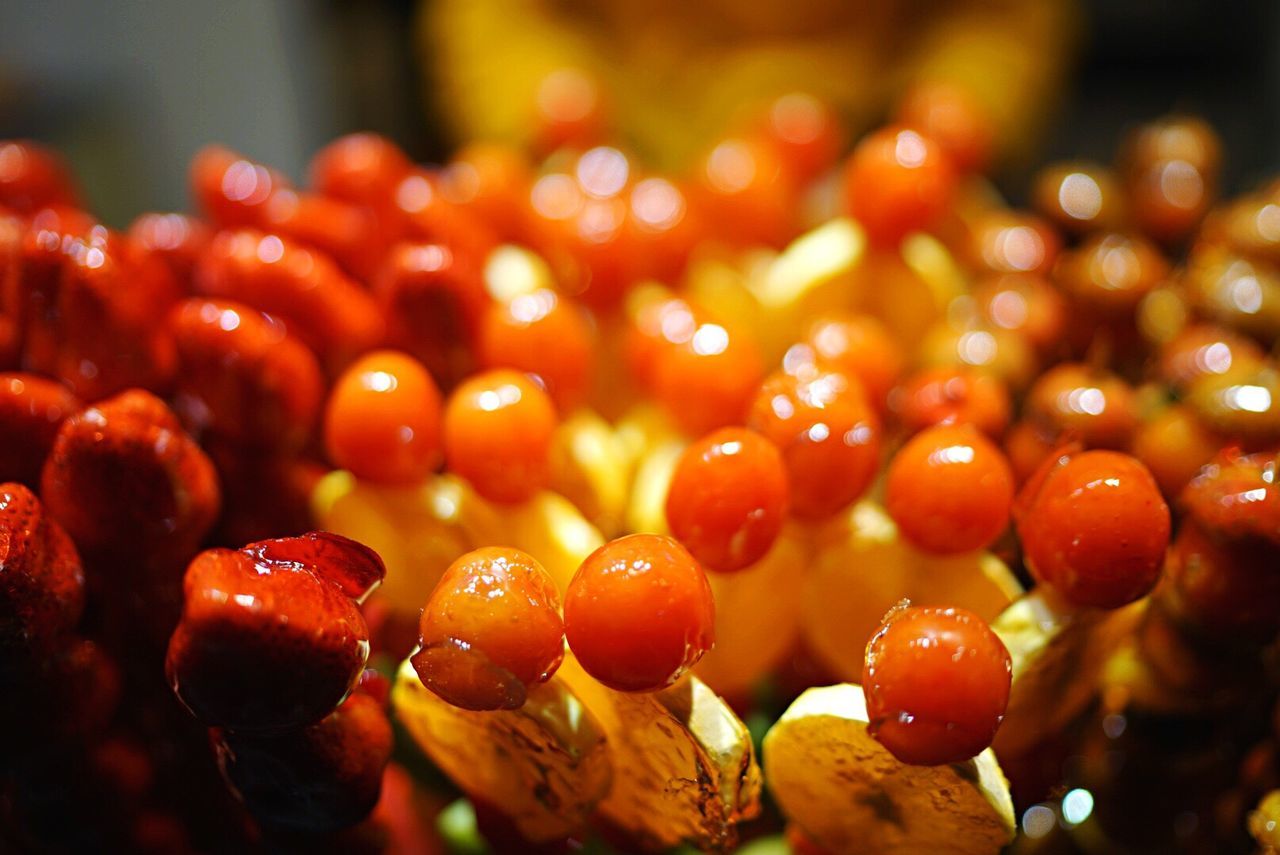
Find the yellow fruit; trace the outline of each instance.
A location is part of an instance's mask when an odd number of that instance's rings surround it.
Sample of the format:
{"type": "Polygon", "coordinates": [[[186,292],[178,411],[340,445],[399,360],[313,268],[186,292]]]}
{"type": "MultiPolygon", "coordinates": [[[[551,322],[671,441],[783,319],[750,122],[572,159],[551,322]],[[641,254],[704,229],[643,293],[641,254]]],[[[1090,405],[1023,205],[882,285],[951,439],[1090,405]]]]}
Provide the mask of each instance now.
{"type": "Polygon", "coordinates": [[[606,538],[621,534],[628,502],[631,470],[623,440],[618,437],[611,426],[595,412],[583,409],[576,412],[559,425],[554,436],[551,454],[551,489],[569,499],[606,538]]]}
{"type": "Polygon", "coordinates": [[[990,748],[964,763],[928,767],[902,764],[870,735],[864,695],[858,685],[842,684],[810,689],[800,696],[765,736],[763,746],[764,764],[771,792],[787,818],[798,825],[809,839],[833,855],[935,853],[974,855],[997,853],[1014,838],[1015,822],[1008,784],[990,748]]]}

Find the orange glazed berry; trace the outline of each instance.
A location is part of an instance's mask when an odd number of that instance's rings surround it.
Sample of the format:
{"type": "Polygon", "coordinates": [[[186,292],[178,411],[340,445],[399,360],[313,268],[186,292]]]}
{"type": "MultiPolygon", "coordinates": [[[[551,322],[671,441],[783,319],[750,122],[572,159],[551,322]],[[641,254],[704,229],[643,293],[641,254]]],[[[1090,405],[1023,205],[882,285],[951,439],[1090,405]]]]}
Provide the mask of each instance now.
{"type": "Polygon", "coordinates": [[[536,90],[533,120],[535,148],[542,153],[548,153],[563,147],[585,148],[599,141],[605,134],[608,122],[605,100],[598,78],[586,71],[575,68],[562,68],[551,72],[540,81],[536,90]]]}
{"type": "Polygon", "coordinates": [[[1142,298],[1164,280],[1169,272],[1169,264],[1154,245],[1142,238],[1110,233],[1104,233],[1090,238],[1079,247],[1060,258],[1054,272],[1055,279],[1062,288],[1086,305],[1110,316],[1127,315],[1135,311],[1142,298]]]}
{"type": "Polygon", "coordinates": [[[385,350],[367,354],[348,367],[334,384],[325,410],[324,437],[327,454],[335,465],[348,469],[359,478],[391,484],[411,484],[421,481],[437,468],[441,460],[441,395],[432,377],[423,365],[408,355],[393,351],[385,350]]]}
{"type": "Polygon", "coordinates": [[[456,388],[448,400],[444,418],[445,455],[448,468],[469,480],[481,495],[495,502],[514,503],[529,499],[544,486],[549,476],[549,452],[557,420],[554,406],[549,395],[524,375],[512,370],[491,370],[471,377],[456,388]]]}
{"type": "Polygon", "coordinates": [[[684,431],[692,435],[701,435],[723,426],[741,423],[764,373],[763,361],[755,341],[744,333],[716,323],[701,323],[694,328],[686,340],[658,351],[653,369],[654,396],[667,410],[684,431]]]}
{"type": "Polygon", "coordinates": [[[906,443],[895,455],[886,474],[886,507],[904,536],[916,546],[928,552],[943,554],[968,552],[988,546],[1007,526],[1014,493],[1014,481],[1008,462],[998,448],[972,425],[941,425],[924,430],[906,443]]]}
{"type": "Polygon", "coordinates": [[[707,217],[707,227],[713,237],[733,246],[781,246],[796,234],[795,215],[797,192],[793,176],[779,152],[763,140],[744,137],[721,140],[704,158],[699,168],[699,201],[707,217]]]}
{"type": "Polygon", "coordinates": [[[1124,218],[1124,199],[1116,178],[1108,168],[1090,162],[1063,162],[1047,165],[1036,174],[1032,189],[1032,202],[1037,211],[1068,233],[1080,235],[1099,230],[1120,227],[1124,218]]]}
{"type": "Polygon", "coordinates": [[[989,436],[1000,437],[1010,421],[1011,404],[1005,384],[998,378],[969,368],[944,366],[919,371],[911,376],[892,394],[890,402],[906,430],[913,433],[935,424],[973,424],[989,436]]]}
{"type": "Polygon", "coordinates": [[[758,433],[742,428],[723,428],[686,447],[676,467],[666,498],[666,516],[672,532],[706,568],[724,573],[750,566],[766,554],[779,533],[786,514],[788,497],[787,473],[777,448],[758,433]]]}
{"type": "Polygon", "coordinates": [[[989,746],[1005,714],[1011,686],[1011,658],[1002,641],[979,616],[962,608],[901,607],[892,611],[868,645],[862,678],[871,734],[900,761],[915,765],[936,765],[960,762],[975,756],[989,746]]]}
{"type": "Polygon", "coordinates": [[[425,605],[420,621],[421,650],[412,657],[413,664],[424,685],[449,703],[468,710],[516,709],[525,704],[528,688],[548,680],[560,665],[564,654],[564,632],[559,594],[551,577],[537,560],[514,548],[487,547],[464,554],[447,569],[425,605]]]}
{"type": "Polygon", "coordinates": [[[1222,446],[1222,441],[1200,421],[1190,407],[1183,404],[1174,404],[1145,420],[1133,435],[1132,453],[1148,467],[1167,498],[1174,499],[1199,472],[1203,466],[1211,462],[1222,446]]]}
{"type": "Polygon", "coordinates": [[[1149,593],[1159,575],[1170,534],[1170,512],[1150,471],[1134,457],[1111,451],[1086,451],[1073,456],[1065,455],[1046,463],[1047,471],[1028,482],[1029,495],[1019,501],[1024,509],[1018,514],[1017,527],[1029,571],[1040,581],[1075,605],[1116,609],[1149,593]]]}
{"type": "Polygon", "coordinates": [[[879,465],[880,423],[874,409],[865,401],[861,388],[842,373],[826,372],[802,379],[777,371],[764,382],[751,408],[747,424],[775,444],[780,450],[788,476],[793,514],[813,520],[834,514],[861,496],[869,488],[879,465]]]}
{"type": "Polygon", "coordinates": [[[672,538],[649,534],[634,534],[609,542],[587,557],[569,584],[564,608],[565,630],[570,647],[585,670],[606,686],[621,691],[642,692],[659,690],[674,683],[714,645],[714,599],[704,572],[687,550],[672,538]]]}
{"type": "Polygon", "coordinates": [[[906,128],[888,127],[875,132],[863,139],[854,150],[844,171],[844,191],[846,208],[864,227],[872,243],[884,247],[894,246],[908,233],[927,228],[944,212],[950,202],[956,182],[955,170],[948,156],[937,143],[917,131],[906,128]]]}
{"type": "Polygon", "coordinates": [[[967,251],[969,264],[977,270],[985,270],[995,273],[1049,273],[1061,247],[1061,240],[1054,228],[1037,216],[1023,212],[1003,209],[994,209],[980,215],[972,227],[967,251]]]}
{"type": "Polygon", "coordinates": [[[538,375],[562,412],[570,411],[584,400],[589,390],[593,360],[593,332],[587,316],[576,303],[548,289],[541,289],[531,293],[518,295],[508,302],[495,302],[490,305],[481,322],[478,345],[480,361],[485,368],[511,368],[538,375]]]}
{"type": "Polygon", "coordinates": [[[967,172],[982,172],[989,163],[994,145],[994,131],[990,117],[972,92],[958,85],[943,81],[927,81],[914,85],[904,96],[898,107],[896,119],[904,125],[918,129],[932,138],[951,158],[957,169],[967,172]]]}
{"type": "Polygon", "coordinates": [[[786,168],[799,180],[806,181],[821,175],[835,165],[843,143],[840,121],[830,106],[812,95],[801,92],[793,92],[774,99],[759,121],[759,131],[767,142],[778,152],[786,168]]]}
{"type": "Polygon", "coordinates": [[[1088,447],[1119,449],[1127,448],[1138,425],[1138,406],[1134,390],[1120,378],[1106,371],[1093,369],[1081,363],[1061,363],[1042,374],[1029,391],[1025,406],[1025,414],[1058,433],[1067,432],[1077,437],[1088,447]]]}
{"type": "Polygon", "coordinates": [[[904,368],[905,358],[901,347],[883,323],[870,315],[843,315],[818,320],[810,329],[806,339],[817,360],[828,363],[837,370],[860,381],[869,398],[881,412],[885,409],[889,393],[899,380],[904,368]]]}
{"type": "Polygon", "coordinates": [[[1161,378],[1177,389],[1184,390],[1201,377],[1211,374],[1224,374],[1234,367],[1260,364],[1264,358],[1263,350],[1250,339],[1225,327],[1207,323],[1193,323],[1184,328],[1161,348],[1159,356],[1159,373],[1161,378]]]}
{"type": "Polygon", "coordinates": [[[988,277],[975,286],[973,296],[988,324],[997,328],[1022,334],[1041,354],[1046,353],[1061,345],[1068,315],[1068,304],[1063,295],[1046,280],[1036,274],[1005,274],[988,277]]]}

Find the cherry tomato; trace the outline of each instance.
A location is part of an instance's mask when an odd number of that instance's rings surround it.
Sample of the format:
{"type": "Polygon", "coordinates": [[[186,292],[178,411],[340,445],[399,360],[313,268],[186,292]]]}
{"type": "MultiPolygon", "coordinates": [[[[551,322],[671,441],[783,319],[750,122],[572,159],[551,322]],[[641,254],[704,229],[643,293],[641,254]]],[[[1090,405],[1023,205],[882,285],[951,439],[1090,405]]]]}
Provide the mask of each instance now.
{"type": "Polygon", "coordinates": [[[895,246],[907,233],[926,229],[938,219],[950,203],[956,184],[955,170],[948,156],[938,144],[922,133],[908,128],[888,127],[868,135],[856,147],[847,164],[844,174],[845,207],[862,224],[873,244],[884,247],[895,246]]]}
{"type": "Polygon", "coordinates": [[[706,218],[705,226],[714,238],[736,247],[762,245],[780,248],[797,233],[795,212],[798,194],[794,179],[778,151],[764,141],[753,137],[734,137],[719,141],[698,165],[698,203],[706,218]]]}
{"type": "Polygon", "coordinates": [[[562,412],[569,412],[584,401],[590,388],[592,367],[595,359],[592,327],[588,316],[575,302],[548,289],[540,289],[531,293],[517,295],[508,302],[492,302],[481,321],[477,345],[479,362],[486,368],[511,368],[539,376],[562,412]]]}
{"type": "Polygon", "coordinates": [[[908,433],[913,433],[935,424],[973,424],[991,437],[1000,437],[1008,425],[1012,407],[1006,385],[998,378],[967,367],[942,366],[919,371],[909,377],[891,394],[890,403],[908,433]]]}
{"type": "Polygon", "coordinates": [[[1006,528],[1015,489],[1010,467],[1000,450],[973,425],[938,425],[918,433],[894,455],[886,475],[886,506],[903,536],[916,546],[931,553],[946,554],[968,552],[989,546],[1006,528]]]}
{"type": "Polygon", "coordinates": [[[564,606],[565,628],[569,646],[585,670],[603,684],[619,691],[639,692],[656,691],[674,683],[714,645],[715,610],[712,592],[703,570],[685,548],[671,538],[649,534],[634,534],[609,542],[588,556],[569,583],[564,606]]]}
{"type": "Polygon", "coordinates": [[[901,607],[888,615],[885,622],[869,643],[862,677],[871,734],[900,761],[915,765],[937,765],[966,761],[988,747],[1003,719],[1011,687],[1011,658],[1003,642],[978,615],[961,608],[901,607]]]}
{"type": "Polygon", "coordinates": [[[1170,534],[1170,513],[1149,470],[1133,457],[1112,451],[1088,451],[1049,462],[1043,478],[1028,481],[1025,510],[1018,514],[1017,527],[1029,571],[1038,579],[1072,604],[1113,609],[1136,600],[1152,589],[1159,575],[1170,534]]]}
{"type": "Polygon", "coordinates": [[[666,516],[673,535],[708,569],[723,572],[739,570],[756,562],[766,554],[780,531],[787,512],[788,495],[787,472],[776,446],[755,432],[741,428],[723,428],[687,446],[677,463],[666,497],[666,516]]]}
{"type": "Polygon", "coordinates": [[[982,214],[971,227],[966,255],[970,265],[977,269],[999,274],[1046,274],[1051,270],[1061,248],[1061,238],[1051,225],[1038,217],[1028,213],[1004,209],[993,209],[982,214]]]}
{"type": "Polygon", "coordinates": [[[1176,499],[1185,486],[1198,474],[1202,467],[1211,462],[1223,445],[1222,440],[1206,427],[1186,404],[1173,404],[1143,421],[1134,434],[1132,445],[1132,453],[1149,468],[1167,499],[1176,499]]]}
{"type": "Polygon", "coordinates": [[[1191,384],[1185,399],[1208,428],[1251,449],[1271,448],[1280,443],[1280,370],[1269,361],[1256,364],[1242,363],[1219,374],[1206,374],[1191,384]]]}
{"type": "Polygon", "coordinates": [[[1088,238],[1081,246],[1061,256],[1054,272],[1055,280],[1069,293],[1086,305],[1108,316],[1127,316],[1133,313],[1142,299],[1168,276],[1169,264],[1155,246],[1142,238],[1111,233],[1101,233],[1088,238]]]}
{"type": "Polygon", "coordinates": [[[902,348],[882,322],[869,315],[842,315],[819,319],[809,329],[806,340],[817,360],[828,363],[837,370],[859,381],[870,399],[881,413],[886,409],[889,393],[901,377],[906,361],[902,348]]]}
{"type": "Polygon", "coordinates": [[[1032,201],[1037,211],[1069,234],[1080,235],[1100,230],[1117,228],[1123,225],[1125,215],[1123,194],[1115,175],[1107,168],[1092,162],[1061,162],[1048,165],[1038,172],[1033,182],[1032,201]]]}
{"type": "Polygon", "coordinates": [[[1280,469],[1280,458],[1271,452],[1243,455],[1234,449],[1228,449],[1217,459],[1205,467],[1188,485],[1180,499],[1205,532],[1216,538],[1230,540],[1263,539],[1280,546],[1280,480],[1276,477],[1280,469]]]}
{"type": "Polygon", "coordinates": [[[758,131],[778,153],[783,164],[800,182],[809,181],[823,174],[835,165],[843,144],[843,134],[841,124],[831,107],[813,95],[801,92],[794,92],[783,95],[772,101],[757,122],[758,131]]]}
{"type": "Polygon", "coordinates": [[[584,148],[599,142],[608,128],[607,109],[600,81],[589,72],[576,68],[561,68],[550,73],[539,82],[536,91],[533,116],[534,146],[540,153],[547,154],[563,147],[584,148]]]}
{"type": "Polygon", "coordinates": [[[422,683],[450,704],[469,710],[516,709],[524,704],[529,689],[551,678],[564,656],[564,624],[560,614],[560,596],[550,575],[534,558],[516,549],[489,547],[464,554],[446,570],[424,607],[420,622],[421,650],[411,658],[422,683]]]}
{"type": "Polygon", "coordinates": [[[394,203],[394,196],[400,183],[413,169],[412,161],[396,144],[384,137],[371,133],[355,133],[338,138],[318,151],[309,165],[310,184],[317,192],[333,198],[364,206],[384,215],[394,203]]]}
{"type": "Polygon", "coordinates": [[[1062,363],[1040,375],[1028,393],[1024,412],[1053,431],[1075,435],[1088,447],[1119,449],[1127,448],[1138,425],[1137,401],[1133,389],[1116,375],[1078,363],[1062,363]]]}
{"type": "Polygon", "coordinates": [[[475,142],[460,149],[441,174],[441,191],[449,201],[474,212],[479,219],[491,225],[500,237],[506,240],[516,240],[522,237],[529,217],[529,190],[533,182],[532,169],[525,154],[516,148],[496,143],[475,142]]]}
{"type": "Polygon", "coordinates": [[[1161,348],[1159,356],[1159,376],[1176,389],[1184,390],[1201,377],[1210,374],[1222,374],[1235,367],[1260,364],[1264,357],[1263,351],[1250,339],[1224,327],[1206,323],[1194,323],[1185,327],[1161,348]]]}
{"type": "Polygon", "coordinates": [[[1030,274],[1004,274],[985,278],[975,285],[973,296],[986,320],[992,327],[1022,334],[1041,355],[1048,354],[1061,345],[1067,323],[1069,309],[1066,298],[1044,278],[1030,274]]]}
{"type": "Polygon", "coordinates": [[[129,239],[160,259],[169,269],[184,292],[189,290],[193,269],[198,258],[211,239],[212,234],[208,226],[198,219],[179,213],[149,213],[139,216],[130,226],[128,232],[129,239]]]}
{"type": "Polygon", "coordinates": [[[697,324],[686,340],[658,350],[653,368],[653,396],[664,407],[683,430],[692,435],[701,435],[723,426],[742,423],[764,373],[764,365],[756,342],[743,331],[730,326],[710,322],[697,324]]]}
{"type": "Polygon", "coordinates": [[[470,481],[479,494],[495,502],[512,503],[524,501],[544,487],[549,477],[549,453],[557,419],[554,406],[547,393],[521,373],[500,368],[474,375],[456,388],[447,402],[444,418],[444,446],[448,468],[470,481]]]}
{"type": "Polygon", "coordinates": [[[747,423],[779,448],[787,471],[793,513],[800,518],[817,519],[836,513],[860,497],[869,487],[878,469],[881,438],[880,422],[874,408],[867,403],[857,382],[838,372],[824,372],[802,379],[777,371],[764,382],[751,407],[747,423]]]}
{"type": "Polygon", "coordinates": [[[0,141],[0,205],[22,214],[29,215],[49,205],[62,205],[74,207],[79,206],[79,193],[72,175],[60,157],[47,149],[28,141],[0,141]]]}
{"type": "Polygon", "coordinates": [[[1221,541],[1208,533],[1195,519],[1182,523],[1170,551],[1166,570],[1171,582],[1167,595],[1177,616],[1209,634],[1264,643],[1273,638],[1280,627],[1280,575],[1274,571],[1276,542],[1254,539],[1221,541]]]}
{"type": "Polygon", "coordinates": [[[442,405],[440,392],[430,374],[423,365],[406,354],[384,350],[367,354],[348,367],[333,385],[325,410],[324,433],[326,452],[335,465],[349,470],[359,478],[382,483],[409,484],[421,482],[438,467],[442,459],[442,405]]]}
{"type": "Polygon", "coordinates": [[[1130,133],[1123,144],[1118,158],[1128,194],[1130,210],[1137,227],[1158,241],[1173,243],[1188,237],[1202,219],[1213,202],[1216,193],[1221,160],[1221,142],[1206,122],[1195,118],[1171,116],[1142,126],[1130,133]]]}
{"type": "Polygon", "coordinates": [[[0,373],[0,480],[19,482],[34,489],[39,487],[41,470],[53,444],[61,422],[80,409],[81,404],[67,387],[53,380],[27,373],[0,373]]]}
{"type": "Polygon", "coordinates": [[[918,129],[936,141],[952,160],[958,170],[965,172],[983,172],[990,162],[994,145],[994,130],[991,118],[983,106],[971,91],[955,83],[939,80],[920,82],[909,89],[898,105],[896,120],[903,125],[918,129]]]}

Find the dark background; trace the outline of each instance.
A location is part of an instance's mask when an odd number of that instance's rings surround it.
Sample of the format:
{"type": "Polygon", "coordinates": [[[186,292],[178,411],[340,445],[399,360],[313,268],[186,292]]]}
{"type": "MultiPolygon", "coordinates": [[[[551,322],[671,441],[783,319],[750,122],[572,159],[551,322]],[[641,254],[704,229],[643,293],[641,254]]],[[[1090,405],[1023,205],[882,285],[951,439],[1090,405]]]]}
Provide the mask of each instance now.
{"type": "MultiPolygon", "coordinates": [[[[29,137],[55,145],[69,157],[84,183],[94,209],[110,224],[121,226],[142,210],[186,208],[186,166],[194,150],[216,140],[299,176],[313,151],[338,134],[367,128],[389,135],[420,160],[438,160],[448,154],[448,142],[430,117],[429,98],[419,74],[411,38],[416,4],[410,0],[311,0],[170,0],[166,3],[0,0],[0,137],[29,137]]],[[[1176,108],[1203,114],[1221,131],[1227,148],[1226,187],[1235,191],[1280,168],[1280,3],[1263,0],[1084,0],[1085,37],[1068,86],[1044,141],[1041,160],[1069,156],[1109,159],[1125,126],[1176,108]]],[[[1001,175],[1001,185],[1016,200],[1024,194],[1027,174],[1001,175]]]]}

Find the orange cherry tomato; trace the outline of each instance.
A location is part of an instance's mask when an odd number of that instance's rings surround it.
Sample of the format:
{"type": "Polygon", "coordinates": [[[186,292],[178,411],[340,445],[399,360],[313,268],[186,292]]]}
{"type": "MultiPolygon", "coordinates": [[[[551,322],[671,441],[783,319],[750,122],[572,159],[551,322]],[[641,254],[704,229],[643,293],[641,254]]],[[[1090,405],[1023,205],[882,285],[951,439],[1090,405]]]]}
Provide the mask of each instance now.
{"type": "Polygon", "coordinates": [[[670,414],[684,431],[692,435],[701,435],[723,426],[742,423],[764,373],[764,364],[755,341],[742,331],[716,323],[699,323],[682,342],[659,349],[653,367],[653,396],[670,414]]]}
{"type": "Polygon", "coordinates": [[[455,389],[447,402],[444,418],[444,442],[447,467],[470,481],[480,495],[495,502],[512,503],[527,500],[546,485],[549,475],[549,454],[557,419],[554,405],[547,393],[525,375],[515,371],[500,369],[480,373],[466,380],[455,389]]]}
{"type": "Polygon", "coordinates": [[[1003,209],[993,209],[980,215],[970,229],[969,241],[965,254],[970,265],[976,269],[999,274],[1046,274],[1051,270],[1061,248],[1061,238],[1051,225],[1035,215],[1026,212],[1003,209]]]}
{"type": "Polygon", "coordinates": [[[1201,468],[1212,461],[1223,446],[1223,441],[1202,423],[1191,408],[1183,404],[1173,404],[1143,421],[1136,430],[1132,443],[1132,453],[1149,468],[1167,499],[1174,500],[1180,495],[1184,487],[1200,472],[1201,468]]]}
{"type": "Polygon", "coordinates": [[[1089,238],[1081,246],[1061,256],[1054,272],[1055,280],[1069,293],[1086,305],[1110,316],[1133,314],[1142,298],[1168,277],[1169,264],[1154,245],[1142,238],[1110,233],[1102,233],[1089,238]]]}
{"type": "Polygon", "coordinates": [[[561,68],[550,73],[540,81],[536,90],[533,115],[534,145],[537,151],[546,154],[565,147],[582,149],[597,143],[606,135],[608,124],[606,100],[599,80],[589,72],[576,68],[561,68]]]}
{"type": "Polygon", "coordinates": [[[806,340],[817,360],[827,363],[837,370],[860,381],[869,398],[881,413],[885,411],[889,394],[902,375],[906,360],[902,348],[882,322],[871,316],[848,314],[819,319],[809,329],[806,340]]]}
{"type": "Polygon", "coordinates": [[[1193,323],[1184,328],[1161,348],[1159,356],[1159,373],[1161,378],[1177,389],[1185,390],[1204,375],[1220,375],[1243,365],[1258,365],[1265,359],[1262,349],[1252,340],[1227,328],[1207,323],[1193,323]]]}
{"type": "Polygon", "coordinates": [[[531,293],[518,295],[507,302],[492,302],[481,320],[478,341],[478,359],[485,368],[511,368],[537,375],[542,381],[562,412],[570,411],[584,400],[590,388],[594,354],[593,330],[588,316],[575,302],[548,289],[541,289],[531,293]]]}
{"type": "Polygon", "coordinates": [[[47,205],[76,207],[80,205],[79,192],[73,177],[60,156],[45,148],[29,141],[0,141],[0,205],[21,214],[30,215],[47,205]]]}
{"type": "Polygon", "coordinates": [[[935,424],[973,424],[991,437],[1000,437],[1008,425],[1012,408],[1007,387],[997,377],[965,367],[942,366],[919,371],[909,377],[891,394],[890,403],[906,431],[913,433],[935,424]]]}
{"type": "Polygon", "coordinates": [[[671,538],[649,534],[634,534],[614,540],[597,549],[585,560],[569,584],[564,606],[565,630],[570,648],[588,673],[607,686],[620,691],[639,692],[655,691],[673,684],[714,645],[715,610],[712,592],[703,570],[685,548],[671,538]]]}
{"type": "Polygon", "coordinates": [[[665,511],[672,533],[708,570],[731,572],[752,565],[767,553],[780,531],[787,512],[788,489],[786,468],[776,447],[761,435],[743,428],[723,428],[687,446],[676,466],[667,494],[665,511]]]}
{"type": "Polygon", "coordinates": [[[1136,397],[1133,389],[1119,377],[1104,370],[1095,370],[1081,363],[1061,363],[1040,375],[1029,391],[1025,406],[1025,414],[1038,420],[1046,427],[1060,434],[1066,432],[1079,438],[1085,446],[1115,449],[1127,448],[1139,423],[1136,397]]]}
{"type": "Polygon", "coordinates": [[[763,140],[753,137],[736,137],[719,141],[698,164],[698,203],[706,218],[705,224],[711,236],[732,246],[782,246],[798,233],[796,182],[778,151],[763,140]]]}
{"type": "Polygon", "coordinates": [[[998,448],[971,424],[933,426],[915,435],[894,456],[886,473],[886,507],[904,537],[920,549],[937,554],[964,553],[989,546],[1007,528],[1014,492],[1014,480],[1008,462],[998,448]]]}
{"type": "Polygon", "coordinates": [[[384,350],[366,354],[347,368],[334,384],[326,406],[324,422],[324,437],[327,454],[335,465],[349,470],[359,478],[382,483],[411,484],[422,481],[438,467],[442,458],[442,408],[440,392],[430,374],[422,364],[406,354],[384,350]]]}
{"type": "Polygon", "coordinates": [[[996,328],[1022,334],[1040,354],[1048,354],[1062,345],[1069,311],[1067,301],[1060,292],[1042,277],[1032,274],[1000,274],[983,279],[975,286],[973,295],[987,323],[996,328]]]}
{"type": "Polygon", "coordinates": [[[935,141],[916,130],[898,127],[887,127],[870,134],[858,144],[845,167],[844,180],[845,205],[850,214],[862,224],[872,244],[883,247],[895,246],[907,233],[928,228],[948,208],[955,189],[956,173],[949,157],[935,141]]]}
{"type": "Polygon", "coordinates": [[[1029,481],[1016,524],[1027,565],[1034,577],[1074,605],[1107,608],[1118,608],[1147,594],[1159,577],[1170,535],[1170,512],[1150,471],[1135,458],[1113,451],[1087,451],[1049,461],[1043,477],[1029,481]]]}
{"type": "Polygon", "coordinates": [[[1006,712],[1011,685],[1011,657],[1002,641],[979,616],[963,608],[901,607],[888,615],[884,624],[868,644],[862,679],[872,735],[901,761],[915,765],[936,765],[960,762],[975,756],[989,746],[1006,712]]]}
{"type": "Polygon", "coordinates": [[[910,88],[904,95],[898,106],[896,120],[903,125],[918,129],[935,140],[951,159],[958,170],[965,172],[983,172],[990,163],[995,141],[992,120],[984,107],[970,91],[957,84],[941,80],[920,82],[910,88]]]}
{"type": "Polygon", "coordinates": [[[420,621],[421,649],[411,660],[423,684],[451,704],[469,710],[516,709],[524,704],[529,689],[548,680],[558,668],[564,656],[564,631],[559,593],[550,575],[534,558],[514,548],[486,547],[465,554],[447,568],[424,607],[420,621]]]}
{"type": "Polygon", "coordinates": [[[1032,201],[1036,210],[1060,228],[1072,235],[1081,235],[1101,230],[1122,227],[1125,218],[1123,194],[1116,176],[1107,168],[1093,162],[1061,162],[1050,164],[1039,171],[1033,182],[1032,201]]]}
{"type": "Polygon", "coordinates": [[[878,469],[881,439],[879,418],[856,382],[841,373],[827,371],[802,379],[777,371],[764,382],[751,407],[747,424],[779,447],[788,475],[792,512],[800,518],[817,519],[832,515],[859,498],[869,487],[878,469]]]}
{"type": "Polygon", "coordinates": [[[777,151],[784,166],[799,181],[810,181],[835,166],[843,144],[843,131],[838,117],[829,105],[813,95],[802,92],[793,92],[781,96],[771,102],[756,123],[759,133],[777,151]]]}

